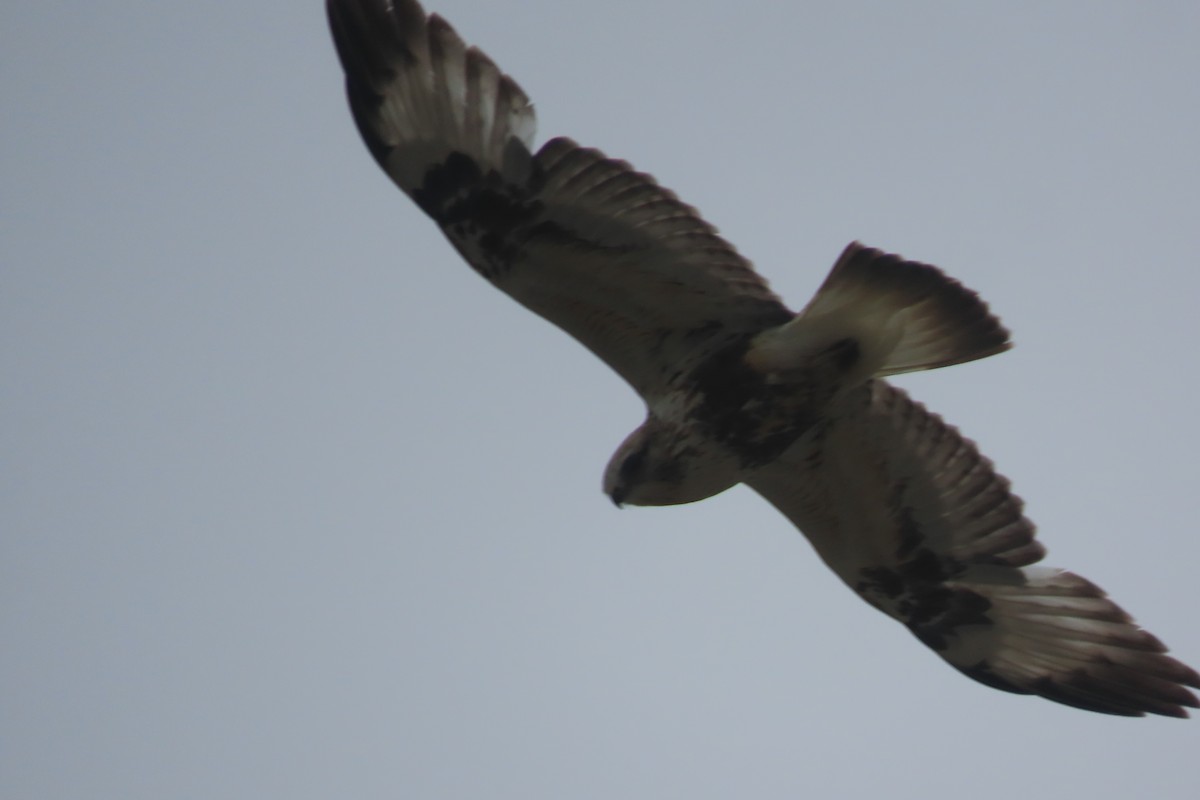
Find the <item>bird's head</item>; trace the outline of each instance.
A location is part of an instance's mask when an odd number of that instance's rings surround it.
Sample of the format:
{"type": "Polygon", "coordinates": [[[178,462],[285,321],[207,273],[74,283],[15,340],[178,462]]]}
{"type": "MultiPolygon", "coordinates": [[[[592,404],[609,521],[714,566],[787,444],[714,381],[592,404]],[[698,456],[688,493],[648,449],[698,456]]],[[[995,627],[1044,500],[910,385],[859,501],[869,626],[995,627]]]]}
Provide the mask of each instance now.
{"type": "Polygon", "coordinates": [[[618,507],[625,505],[657,506],[687,503],[707,498],[732,486],[739,480],[718,458],[704,456],[692,438],[652,417],[625,439],[615,452],[606,469],[603,484],[604,491],[618,507]]]}

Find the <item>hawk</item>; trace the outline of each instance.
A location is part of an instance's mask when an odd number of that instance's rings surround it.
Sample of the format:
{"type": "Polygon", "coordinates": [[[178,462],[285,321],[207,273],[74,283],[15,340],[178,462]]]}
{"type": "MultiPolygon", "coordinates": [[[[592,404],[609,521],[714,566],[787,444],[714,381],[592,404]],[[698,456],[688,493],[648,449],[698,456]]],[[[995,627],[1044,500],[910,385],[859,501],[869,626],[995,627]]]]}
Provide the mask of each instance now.
{"type": "Polygon", "coordinates": [[[1200,675],[1174,658],[1093,583],[1070,572],[1036,565],[1045,553],[1018,499],[972,442],[884,379],[889,375],[959,364],[1008,349],[1009,333],[976,294],[934,267],[852,243],[842,253],[812,300],[799,314],[791,311],[716,229],[647,174],[566,138],[554,138],[534,151],[535,112],[525,93],[480,50],[467,46],[450,25],[412,0],[326,0],[353,118],[372,156],[392,180],[433,220],[468,263],[493,285],[577,339],[616,371],[646,401],[647,419],[619,446],[604,472],[603,489],[616,504],[661,505],[696,502],[744,482],[800,528],[825,563],[864,600],[897,620],[960,672],[989,686],[1108,714],[1188,716],[1200,675]]]}

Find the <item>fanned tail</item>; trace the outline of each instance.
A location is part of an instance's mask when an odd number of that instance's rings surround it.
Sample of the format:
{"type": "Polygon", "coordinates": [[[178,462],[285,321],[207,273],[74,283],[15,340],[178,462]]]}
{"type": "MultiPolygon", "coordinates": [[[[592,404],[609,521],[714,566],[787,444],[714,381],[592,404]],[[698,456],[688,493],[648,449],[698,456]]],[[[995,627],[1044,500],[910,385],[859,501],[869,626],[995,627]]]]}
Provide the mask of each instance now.
{"type": "Polygon", "coordinates": [[[855,243],[849,244],[808,306],[792,321],[758,337],[746,360],[764,372],[786,372],[836,344],[852,341],[857,354],[855,376],[860,380],[957,364],[1002,352],[1010,347],[1009,334],[978,295],[931,265],[911,261],[855,243]]]}

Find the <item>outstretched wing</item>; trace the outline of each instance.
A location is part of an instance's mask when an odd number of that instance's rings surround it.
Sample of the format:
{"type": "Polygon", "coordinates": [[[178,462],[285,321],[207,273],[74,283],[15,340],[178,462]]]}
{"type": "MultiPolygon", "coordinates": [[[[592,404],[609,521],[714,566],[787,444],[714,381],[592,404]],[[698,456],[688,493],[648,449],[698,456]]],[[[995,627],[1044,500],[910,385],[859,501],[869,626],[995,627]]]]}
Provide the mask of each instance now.
{"type": "Polygon", "coordinates": [[[525,306],[567,331],[609,364],[642,394],[653,393],[672,377],[717,347],[787,321],[793,316],[743,258],[694,209],[627,164],[558,137],[533,154],[534,110],[520,88],[477,49],[466,47],[448,23],[409,0],[327,0],[331,26],[344,69],[352,112],[370,151],[389,176],[441,227],[451,242],[479,273],[525,306]]]}
{"type": "Polygon", "coordinates": [[[854,392],[838,406],[830,420],[748,483],[799,527],[826,563],[865,600],[905,624],[922,641],[963,673],[997,689],[1032,694],[1089,710],[1135,717],[1150,713],[1185,717],[1185,707],[1200,707],[1197,699],[1185,686],[1200,687],[1200,674],[1167,655],[1162,642],[1140,628],[1094,584],[1072,573],[1033,565],[1045,554],[1019,500],[971,442],[897,388],[875,379],[854,392]]]}

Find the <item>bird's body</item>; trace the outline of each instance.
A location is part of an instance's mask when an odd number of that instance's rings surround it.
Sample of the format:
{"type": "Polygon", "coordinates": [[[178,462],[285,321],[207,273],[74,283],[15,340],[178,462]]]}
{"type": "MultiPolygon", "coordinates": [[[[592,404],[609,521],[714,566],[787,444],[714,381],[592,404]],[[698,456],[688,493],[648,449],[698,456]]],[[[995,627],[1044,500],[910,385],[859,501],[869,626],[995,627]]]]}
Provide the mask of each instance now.
{"type": "Polygon", "coordinates": [[[1200,675],[1179,662],[1092,583],[1069,572],[1033,566],[1044,554],[1019,500],[972,443],[885,380],[887,375],[946,366],[993,355],[1009,347],[1008,333],[977,296],[933,267],[851,243],[805,310],[792,313],[745,260],[692,208],[629,165],[560,137],[533,151],[534,113],[522,90],[477,49],[466,46],[447,23],[410,0],[327,0],[330,19],[356,124],[378,164],[440,227],[471,266],[499,289],[575,337],[620,374],[645,400],[648,417],[617,449],[604,474],[604,489],[617,504],[660,505],[698,501],[743,482],[778,508],[808,537],[823,560],[862,598],[896,619],[959,670],[988,685],[1112,714],[1187,716],[1183,706],[1200,707],[1187,686],[1200,687],[1200,675]]]}

